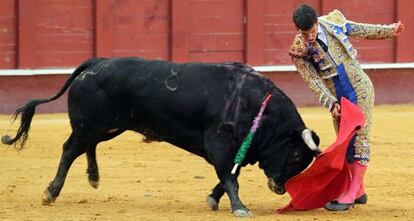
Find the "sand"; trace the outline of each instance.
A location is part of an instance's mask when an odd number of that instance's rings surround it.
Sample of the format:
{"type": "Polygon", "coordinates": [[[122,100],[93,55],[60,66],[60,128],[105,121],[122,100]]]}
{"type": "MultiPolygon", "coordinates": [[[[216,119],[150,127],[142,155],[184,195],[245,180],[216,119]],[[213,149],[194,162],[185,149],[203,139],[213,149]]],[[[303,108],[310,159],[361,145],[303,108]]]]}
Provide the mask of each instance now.
{"type": "MultiPolygon", "coordinates": [[[[205,198],[218,181],[213,168],[202,159],[164,142],[143,143],[141,134],[127,132],[112,140],[98,145],[97,156],[101,179],[99,189],[94,189],[88,184],[86,172],[86,155],[80,156],[72,166],[60,195],[52,205],[45,206],[41,205],[41,198],[44,190],[55,175],[59,161],[63,143],[71,132],[66,114],[37,114],[33,121],[29,140],[25,149],[19,152],[0,144],[0,220],[230,220],[241,220],[231,215],[229,201],[226,195],[222,198],[219,211],[211,211],[205,202],[205,198]]],[[[267,186],[267,178],[257,165],[244,167],[240,179],[240,196],[244,204],[249,207],[255,216],[252,220],[338,221],[347,220],[414,220],[414,135],[412,127],[414,123],[414,105],[409,105],[376,106],[373,119],[372,158],[365,181],[366,188],[369,198],[368,205],[359,205],[347,212],[331,212],[321,209],[299,212],[290,212],[282,215],[274,213],[275,209],[285,206],[290,200],[288,193],[282,196],[271,193],[267,186]]],[[[334,141],[335,137],[328,112],[321,107],[299,109],[307,125],[318,133],[321,138],[321,148],[325,148],[334,141]]],[[[0,114],[0,135],[14,134],[18,124],[10,125],[10,116],[0,114]]]]}

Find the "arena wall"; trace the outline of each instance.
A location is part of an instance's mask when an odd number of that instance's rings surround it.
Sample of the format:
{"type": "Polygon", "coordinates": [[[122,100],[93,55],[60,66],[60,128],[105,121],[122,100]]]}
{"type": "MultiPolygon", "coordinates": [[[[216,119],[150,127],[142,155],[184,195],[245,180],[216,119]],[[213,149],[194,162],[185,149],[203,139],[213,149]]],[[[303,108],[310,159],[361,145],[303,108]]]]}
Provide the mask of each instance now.
{"type": "MultiPolygon", "coordinates": [[[[70,75],[64,74],[44,74],[46,75],[10,76],[0,76],[0,83],[1,87],[0,94],[0,114],[11,114],[19,107],[29,100],[35,98],[45,98],[55,95],[70,75]]],[[[407,68],[401,67],[392,69],[386,68],[370,68],[365,70],[372,80],[375,88],[376,94],[375,102],[377,105],[382,104],[414,104],[414,68],[407,68]]],[[[265,70],[260,73],[268,77],[292,99],[298,107],[318,105],[318,101],[313,95],[307,86],[295,71],[282,71],[284,70],[270,71],[265,70]]],[[[47,104],[40,105],[37,110],[38,112],[45,113],[67,112],[67,92],[62,97],[57,100],[47,104]]],[[[284,69],[294,69],[292,67],[284,69]]],[[[260,66],[256,69],[260,70],[260,66]]]]}
{"type": "MultiPolygon", "coordinates": [[[[414,64],[414,0],[352,0],[348,1],[332,0],[298,0],[290,1],[268,0],[95,0],[1,0],[0,9],[0,113],[12,113],[20,105],[32,98],[51,96],[60,88],[72,68],[76,67],[83,61],[91,57],[138,56],[150,59],[168,60],[179,62],[209,62],[236,61],[259,67],[271,67],[261,72],[270,78],[291,97],[298,106],[306,106],[318,104],[300,78],[292,69],[274,68],[291,64],[287,51],[296,31],[291,20],[292,11],[301,3],[310,3],[321,15],[338,8],[351,20],[362,22],[388,24],[400,20],[406,25],[406,31],[396,39],[386,41],[350,39],[358,51],[359,61],[364,64],[384,63],[390,66],[401,63],[414,64]],[[56,70],[67,70],[63,74],[56,70]]],[[[366,70],[374,82],[377,104],[413,103],[411,85],[414,77],[413,68],[370,68],[366,70]]],[[[39,112],[66,112],[66,97],[39,107],[39,112]]]]}
{"type": "Polygon", "coordinates": [[[411,14],[414,10],[414,0],[352,0],[348,1],[332,0],[296,0],[292,1],[270,0],[88,0],[1,0],[0,9],[0,69],[26,69],[74,67],[90,57],[137,56],[153,59],[170,60],[180,62],[196,61],[215,62],[232,60],[256,66],[261,65],[289,65],[290,61],[287,51],[294,36],[297,32],[291,20],[292,12],[300,3],[309,3],[321,14],[325,14],[335,9],[340,9],[349,20],[370,23],[389,24],[401,19],[407,27],[405,33],[398,38],[386,41],[350,39],[358,51],[360,63],[379,63],[414,62],[414,18],[411,14]]]}

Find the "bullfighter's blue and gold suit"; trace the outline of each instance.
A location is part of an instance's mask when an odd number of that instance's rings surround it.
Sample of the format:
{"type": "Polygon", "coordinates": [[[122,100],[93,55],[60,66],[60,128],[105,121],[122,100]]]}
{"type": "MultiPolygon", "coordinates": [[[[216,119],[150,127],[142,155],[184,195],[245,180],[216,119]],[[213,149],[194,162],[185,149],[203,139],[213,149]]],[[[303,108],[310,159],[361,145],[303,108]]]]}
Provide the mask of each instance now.
{"type": "MultiPolygon", "coordinates": [[[[289,53],[300,75],[315,94],[324,107],[332,111],[334,105],[341,97],[345,97],[357,105],[364,114],[366,120],[365,124],[357,133],[348,149],[347,158],[349,163],[357,160],[363,165],[367,165],[370,157],[370,141],[371,115],[374,104],[374,89],[371,81],[356,59],[357,52],[350,43],[348,37],[355,37],[367,39],[388,39],[394,36],[395,29],[393,25],[376,25],[357,23],[347,20],[340,11],[335,10],[326,15],[318,18],[320,27],[325,34],[327,48],[326,53],[323,49],[321,44],[317,42],[312,44],[305,41],[305,40],[299,33],[295,38],[290,48],[289,53]]],[[[338,131],[338,122],[333,120],[336,131],[338,131]]]]}

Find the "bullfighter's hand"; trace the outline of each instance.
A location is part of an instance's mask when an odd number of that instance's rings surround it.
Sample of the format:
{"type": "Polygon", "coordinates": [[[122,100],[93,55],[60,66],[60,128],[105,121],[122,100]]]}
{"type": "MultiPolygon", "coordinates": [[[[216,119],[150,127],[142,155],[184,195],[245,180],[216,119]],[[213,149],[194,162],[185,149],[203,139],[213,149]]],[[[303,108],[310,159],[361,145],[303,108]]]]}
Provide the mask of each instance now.
{"type": "Polygon", "coordinates": [[[337,102],[336,104],[335,102],[334,107],[331,113],[333,118],[339,122],[341,117],[341,109],[339,104],[337,102]]]}
{"type": "Polygon", "coordinates": [[[395,30],[394,35],[398,35],[402,33],[405,29],[404,23],[403,25],[401,22],[401,21],[396,22],[398,23],[394,23],[395,30]]]}

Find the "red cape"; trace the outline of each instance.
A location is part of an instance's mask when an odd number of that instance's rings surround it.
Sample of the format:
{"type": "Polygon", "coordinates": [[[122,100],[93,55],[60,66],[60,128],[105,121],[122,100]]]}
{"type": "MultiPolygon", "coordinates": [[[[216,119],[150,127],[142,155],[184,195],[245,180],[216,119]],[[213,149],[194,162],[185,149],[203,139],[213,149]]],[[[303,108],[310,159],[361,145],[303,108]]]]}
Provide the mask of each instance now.
{"type": "Polygon", "coordinates": [[[336,141],[328,148],[324,152],[318,156],[310,167],[302,173],[290,179],[285,185],[286,190],[290,194],[292,199],[290,203],[283,208],[277,210],[278,214],[286,211],[295,210],[309,210],[323,207],[327,203],[337,198],[349,188],[350,180],[349,171],[347,167],[345,158],[348,145],[353,136],[356,132],[358,128],[364,124],[364,116],[357,106],[346,99],[342,97],[341,102],[341,120],[338,135],[336,141]]]}

